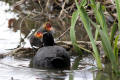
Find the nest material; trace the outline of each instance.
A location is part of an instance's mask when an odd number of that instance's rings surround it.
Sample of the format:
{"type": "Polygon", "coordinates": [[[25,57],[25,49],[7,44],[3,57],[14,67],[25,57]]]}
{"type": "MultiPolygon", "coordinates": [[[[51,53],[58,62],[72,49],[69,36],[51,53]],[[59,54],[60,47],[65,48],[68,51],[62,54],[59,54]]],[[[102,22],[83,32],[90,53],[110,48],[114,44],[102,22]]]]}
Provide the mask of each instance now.
{"type": "MultiPolygon", "coordinates": [[[[25,48],[22,47],[14,49],[6,54],[1,54],[0,57],[3,58],[6,56],[14,56],[16,58],[32,58],[34,56],[38,49],[34,50],[36,49],[29,48],[25,48]]],[[[74,54],[74,56],[79,54],[77,53],[76,52],[73,47],[71,42],[69,41],[58,41],[57,40],[56,45],[64,47],[64,48],[71,53],[69,54],[73,56],[74,54]]],[[[88,53],[92,53],[92,51],[91,42],[78,41],[78,44],[82,47],[80,47],[82,51],[88,53]]],[[[95,43],[99,46],[100,49],[100,47],[101,41],[100,43],[99,41],[95,43]]]]}
{"type": "Polygon", "coordinates": [[[8,52],[6,56],[14,56],[16,58],[30,58],[34,56],[36,52],[34,49],[30,48],[26,48],[20,47],[22,48],[17,48],[9,52],[8,52]]]}

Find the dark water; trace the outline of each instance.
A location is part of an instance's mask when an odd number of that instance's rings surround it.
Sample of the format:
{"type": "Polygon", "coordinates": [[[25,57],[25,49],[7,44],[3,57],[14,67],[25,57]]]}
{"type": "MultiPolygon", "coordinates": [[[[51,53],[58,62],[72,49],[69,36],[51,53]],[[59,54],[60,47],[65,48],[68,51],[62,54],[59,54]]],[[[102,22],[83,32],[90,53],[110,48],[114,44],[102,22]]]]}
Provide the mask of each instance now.
{"type": "MultiPolygon", "coordinates": [[[[115,75],[110,72],[108,74],[107,72],[95,71],[97,70],[95,66],[96,65],[94,59],[90,56],[88,56],[81,58],[76,59],[76,57],[72,57],[71,60],[71,65],[74,65],[75,59],[77,63],[79,61],[77,70],[67,70],[61,71],[43,70],[30,68],[28,67],[30,59],[14,59],[14,57],[9,57],[9,56],[2,59],[0,59],[0,80],[120,80],[120,78],[116,77],[115,75]]],[[[16,48],[19,43],[20,37],[20,31],[14,32],[10,29],[8,27],[8,20],[11,18],[18,18],[17,16],[18,14],[11,12],[6,12],[6,10],[11,9],[13,9],[7,3],[0,1],[0,53],[5,53],[11,50],[8,49],[11,49],[16,48]]],[[[29,43],[28,43],[24,46],[26,47],[29,47],[29,43]]],[[[25,41],[28,42],[27,40],[25,41]]],[[[22,36],[24,36],[23,34],[22,36]]]]}

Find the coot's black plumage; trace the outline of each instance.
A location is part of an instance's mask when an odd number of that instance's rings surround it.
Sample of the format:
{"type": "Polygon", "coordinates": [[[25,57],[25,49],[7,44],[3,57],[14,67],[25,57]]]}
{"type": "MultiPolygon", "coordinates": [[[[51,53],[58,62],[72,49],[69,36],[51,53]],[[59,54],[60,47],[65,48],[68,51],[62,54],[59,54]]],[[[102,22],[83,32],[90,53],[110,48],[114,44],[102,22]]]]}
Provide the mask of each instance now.
{"type": "Polygon", "coordinates": [[[62,47],[58,46],[54,46],[54,39],[51,33],[48,32],[43,35],[43,39],[44,47],[40,48],[37,52],[35,56],[34,56],[32,61],[31,62],[31,67],[37,68],[41,68],[54,69],[69,69],[70,67],[70,57],[68,52],[62,47]]]}

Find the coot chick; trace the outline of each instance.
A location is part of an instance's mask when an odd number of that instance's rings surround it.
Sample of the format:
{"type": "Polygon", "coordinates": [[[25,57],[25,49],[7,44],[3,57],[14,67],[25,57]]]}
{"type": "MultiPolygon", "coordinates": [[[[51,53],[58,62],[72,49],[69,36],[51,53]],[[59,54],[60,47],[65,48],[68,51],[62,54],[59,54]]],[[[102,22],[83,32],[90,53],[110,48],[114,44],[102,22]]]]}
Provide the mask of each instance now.
{"type": "Polygon", "coordinates": [[[39,48],[43,46],[42,37],[43,39],[42,35],[43,37],[42,33],[46,32],[50,32],[52,35],[54,31],[50,23],[48,22],[45,23],[41,26],[43,27],[40,27],[32,36],[31,34],[30,40],[30,44],[32,48],[34,48],[38,47],[39,48]]]}
{"type": "Polygon", "coordinates": [[[33,58],[30,65],[31,67],[38,68],[53,69],[69,69],[70,67],[70,57],[68,52],[62,47],[54,45],[54,39],[51,33],[48,32],[43,35],[43,39],[44,47],[40,48],[37,52],[35,56],[33,58]]]}
{"type": "Polygon", "coordinates": [[[42,37],[43,35],[41,31],[37,31],[39,32],[35,32],[34,35],[33,34],[30,38],[30,43],[31,47],[35,49],[37,46],[38,48],[42,47],[43,43],[42,41],[42,37]]]}

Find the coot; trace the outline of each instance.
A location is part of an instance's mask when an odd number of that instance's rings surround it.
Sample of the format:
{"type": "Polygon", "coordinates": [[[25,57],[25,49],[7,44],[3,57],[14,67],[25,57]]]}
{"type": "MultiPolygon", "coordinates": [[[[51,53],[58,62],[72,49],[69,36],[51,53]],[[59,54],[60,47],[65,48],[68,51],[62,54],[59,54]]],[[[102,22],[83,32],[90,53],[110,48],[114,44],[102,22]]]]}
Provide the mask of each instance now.
{"type": "Polygon", "coordinates": [[[70,67],[70,57],[68,52],[62,47],[54,45],[54,39],[51,33],[47,32],[44,34],[43,35],[43,41],[44,47],[40,48],[37,52],[35,56],[33,58],[30,65],[32,66],[30,67],[38,68],[53,69],[69,69],[70,67]]]}
{"type": "Polygon", "coordinates": [[[42,47],[43,43],[42,45],[43,41],[42,43],[42,33],[46,32],[50,32],[52,35],[54,31],[50,23],[48,22],[45,23],[41,26],[43,27],[40,27],[32,36],[31,34],[30,40],[30,44],[32,48],[38,47],[38,48],[42,47]]]}

